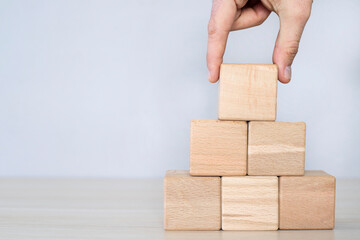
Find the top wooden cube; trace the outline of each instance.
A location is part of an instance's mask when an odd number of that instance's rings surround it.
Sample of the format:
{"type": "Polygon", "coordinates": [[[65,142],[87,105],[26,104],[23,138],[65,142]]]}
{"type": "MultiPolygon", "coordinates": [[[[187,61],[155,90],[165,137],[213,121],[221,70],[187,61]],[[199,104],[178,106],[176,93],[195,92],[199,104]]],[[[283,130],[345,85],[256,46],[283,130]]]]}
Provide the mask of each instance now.
{"type": "Polygon", "coordinates": [[[218,113],[218,118],[221,120],[263,120],[276,121],[276,108],[277,88],[278,70],[276,65],[272,64],[222,64],[220,72],[219,100],[218,113]]]}

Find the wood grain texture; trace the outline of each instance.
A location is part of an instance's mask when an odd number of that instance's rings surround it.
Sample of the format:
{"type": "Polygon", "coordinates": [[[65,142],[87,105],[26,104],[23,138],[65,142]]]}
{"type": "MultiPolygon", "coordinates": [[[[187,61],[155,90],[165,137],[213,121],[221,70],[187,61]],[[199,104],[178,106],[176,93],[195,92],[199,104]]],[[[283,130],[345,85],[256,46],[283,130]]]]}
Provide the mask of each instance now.
{"type": "Polygon", "coordinates": [[[278,230],[278,178],[271,176],[266,177],[244,176],[238,177],[222,177],[222,230],[278,230]]]}
{"type": "Polygon", "coordinates": [[[242,121],[229,121],[207,120],[193,120],[191,123],[190,158],[190,174],[193,176],[233,176],[246,175],[247,161],[246,163],[247,153],[247,123],[242,121]]]}
{"type": "Polygon", "coordinates": [[[256,64],[222,64],[220,71],[219,101],[218,110],[218,118],[221,120],[276,120],[276,115],[277,82],[278,76],[278,70],[276,65],[256,64]]]}
{"type": "Polygon", "coordinates": [[[188,171],[167,171],[164,181],[164,226],[165,230],[220,230],[221,226],[221,206],[220,201],[221,181],[220,177],[191,177],[188,171]]]}
{"type": "Polygon", "coordinates": [[[322,171],[305,171],[305,176],[288,176],[280,177],[279,187],[280,195],[280,229],[334,229],[335,213],[335,186],[336,178],[322,171]]]}
{"type": "Polygon", "coordinates": [[[301,122],[249,122],[248,139],[248,175],[254,175],[263,176],[270,175],[274,176],[293,175],[304,175],[305,157],[305,149],[306,127],[305,123],[301,122]]]}

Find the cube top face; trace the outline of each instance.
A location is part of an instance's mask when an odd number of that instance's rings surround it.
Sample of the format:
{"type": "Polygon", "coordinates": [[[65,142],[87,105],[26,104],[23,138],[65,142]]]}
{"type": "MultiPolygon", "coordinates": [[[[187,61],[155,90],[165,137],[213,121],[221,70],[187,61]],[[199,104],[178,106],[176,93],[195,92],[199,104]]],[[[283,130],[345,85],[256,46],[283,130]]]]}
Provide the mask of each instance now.
{"type": "Polygon", "coordinates": [[[189,176],[189,171],[187,170],[167,170],[166,172],[166,176],[171,177],[185,177],[189,176]]]}
{"type": "Polygon", "coordinates": [[[190,174],[193,176],[233,176],[246,175],[247,161],[247,123],[242,121],[229,121],[207,120],[193,120],[191,123],[190,158],[190,174]]]}
{"type": "Polygon", "coordinates": [[[187,171],[168,171],[164,179],[164,228],[167,230],[220,230],[221,226],[221,181],[220,177],[190,177],[189,172],[187,171]]]}
{"type": "Polygon", "coordinates": [[[298,175],[304,175],[305,159],[305,150],[306,126],[304,122],[250,122],[248,128],[248,175],[268,175],[275,176],[298,175]]]}
{"type": "Polygon", "coordinates": [[[220,72],[219,101],[218,118],[221,120],[264,120],[276,121],[276,107],[277,89],[278,69],[276,65],[272,64],[222,64],[220,72]]]}
{"type": "Polygon", "coordinates": [[[288,176],[280,177],[279,183],[280,199],[280,229],[334,229],[335,213],[335,177],[327,174],[321,171],[305,171],[305,176],[288,176]]]}
{"type": "Polygon", "coordinates": [[[333,176],[329,174],[324,171],[320,170],[306,170],[304,176],[312,177],[310,176],[319,177],[329,177],[334,178],[333,176]]]}
{"type": "Polygon", "coordinates": [[[243,176],[239,177],[222,177],[222,230],[278,230],[278,178],[272,176],[264,177],[243,176]]]}

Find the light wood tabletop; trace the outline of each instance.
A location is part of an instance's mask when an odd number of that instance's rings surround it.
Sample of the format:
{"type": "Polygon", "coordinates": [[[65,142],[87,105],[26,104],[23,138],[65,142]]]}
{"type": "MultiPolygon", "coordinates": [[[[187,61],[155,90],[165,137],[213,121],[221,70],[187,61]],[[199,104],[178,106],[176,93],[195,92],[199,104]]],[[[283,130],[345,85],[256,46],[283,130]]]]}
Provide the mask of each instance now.
{"type": "Polygon", "coordinates": [[[184,232],[178,231],[163,231],[163,184],[162,179],[146,179],[138,180],[116,179],[0,179],[0,239],[131,239],[258,239],[299,239],[303,240],[310,239],[360,239],[360,179],[337,179],[336,194],[336,222],[334,230],[267,231],[188,231],[184,232]]]}

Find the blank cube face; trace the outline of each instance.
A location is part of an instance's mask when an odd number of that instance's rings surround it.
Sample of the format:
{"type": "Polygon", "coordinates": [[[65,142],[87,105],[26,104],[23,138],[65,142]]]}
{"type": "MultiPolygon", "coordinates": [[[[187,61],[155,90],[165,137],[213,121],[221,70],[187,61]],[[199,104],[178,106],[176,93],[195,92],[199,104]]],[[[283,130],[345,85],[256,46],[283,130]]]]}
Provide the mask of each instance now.
{"type": "Polygon", "coordinates": [[[322,171],[306,171],[304,176],[296,176],[292,177],[288,176],[280,178],[280,229],[334,229],[335,211],[335,178],[322,171]]]}
{"type": "Polygon", "coordinates": [[[242,177],[222,177],[222,230],[278,230],[278,177],[258,177],[244,176],[242,177]]]}
{"type": "Polygon", "coordinates": [[[194,120],[191,122],[190,171],[191,176],[221,176],[242,175],[246,175],[247,142],[247,123],[239,121],[228,121],[206,120],[194,120]]]}
{"type": "Polygon", "coordinates": [[[220,177],[191,177],[188,171],[167,171],[164,181],[164,226],[165,230],[220,230],[221,226],[221,206],[220,201],[221,181],[220,177]]]}
{"type": "Polygon", "coordinates": [[[278,76],[278,70],[276,65],[254,64],[222,64],[220,72],[219,102],[218,117],[221,120],[276,120],[276,115],[277,82],[278,76]]]}
{"type": "Polygon", "coordinates": [[[274,176],[295,175],[304,175],[305,155],[305,143],[306,127],[305,123],[301,122],[249,122],[248,141],[248,175],[270,175],[274,176]]]}

